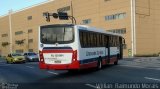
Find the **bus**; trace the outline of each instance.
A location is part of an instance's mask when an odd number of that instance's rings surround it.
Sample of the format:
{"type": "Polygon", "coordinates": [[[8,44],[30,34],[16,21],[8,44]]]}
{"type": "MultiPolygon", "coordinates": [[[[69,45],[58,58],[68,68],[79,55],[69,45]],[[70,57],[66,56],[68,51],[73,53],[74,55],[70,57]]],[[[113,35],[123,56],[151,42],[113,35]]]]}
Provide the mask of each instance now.
{"type": "Polygon", "coordinates": [[[57,70],[75,70],[93,68],[101,69],[103,65],[112,64],[118,65],[118,60],[123,58],[123,49],[124,39],[121,35],[105,31],[105,30],[100,29],[84,25],[63,24],[53,24],[55,25],[50,25],[40,26],[39,29],[39,54],[40,58],[39,65],[40,69],[57,70]]]}

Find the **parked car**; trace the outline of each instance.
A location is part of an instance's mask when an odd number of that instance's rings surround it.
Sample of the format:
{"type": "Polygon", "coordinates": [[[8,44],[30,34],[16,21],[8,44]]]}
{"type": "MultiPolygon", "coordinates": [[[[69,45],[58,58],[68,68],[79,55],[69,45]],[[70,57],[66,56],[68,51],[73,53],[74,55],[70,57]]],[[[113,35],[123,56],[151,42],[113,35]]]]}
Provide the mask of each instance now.
{"type": "Polygon", "coordinates": [[[26,52],[28,53],[24,53],[24,56],[26,60],[27,61],[32,62],[30,61],[34,62],[37,61],[38,62],[39,61],[39,57],[36,53],[32,52],[26,52]]]}
{"type": "Polygon", "coordinates": [[[25,59],[23,55],[18,53],[10,53],[12,54],[7,54],[9,55],[5,58],[7,63],[25,63],[25,59]]]}

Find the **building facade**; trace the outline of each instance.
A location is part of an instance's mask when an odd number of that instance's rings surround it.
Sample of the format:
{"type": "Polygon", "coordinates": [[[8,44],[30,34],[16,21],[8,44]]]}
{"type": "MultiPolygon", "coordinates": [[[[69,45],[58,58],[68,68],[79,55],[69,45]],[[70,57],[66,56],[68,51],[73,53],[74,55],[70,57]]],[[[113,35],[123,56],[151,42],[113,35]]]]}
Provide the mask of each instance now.
{"type": "Polygon", "coordinates": [[[118,33],[122,34],[126,40],[126,44],[124,48],[124,52],[125,56],[141,55],[146,54],[152,54],[160,52],[160,39],[159,41],[160,35],[159,36],[160,30],[160,16],[159,18],[160,12],[160,0],[91,0],[49,0],[49,1],[42,3],[36,5],[31,7],[25,8],[21,10],[17,11],[9,11],[9,14],[0,17],[0,54],[6,56],[8,53],[13,52],[22,52],[31,51],[38,52],[38,32],[39,26],[49,24],[54,24],[71,23],[71,20],[65,21],[61,21],[57,19],[52,19],[51,17],[51,22],[46,22],[46,20],[43,14],[43,13],[48,12],[53,12],[64,11],[68,13],[69,15],[73,15],[76,19],[77,20],[77,24],[82,24],[91,26],[104,29],[111,32],[118,33]]]}

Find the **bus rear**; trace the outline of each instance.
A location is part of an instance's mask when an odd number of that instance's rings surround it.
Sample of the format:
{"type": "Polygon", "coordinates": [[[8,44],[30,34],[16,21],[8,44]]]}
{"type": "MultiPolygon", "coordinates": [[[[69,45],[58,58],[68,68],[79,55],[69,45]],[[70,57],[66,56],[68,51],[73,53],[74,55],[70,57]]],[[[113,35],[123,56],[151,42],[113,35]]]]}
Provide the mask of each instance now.
{"type": "Polygon", "coordinates": [[[74,25],[45,25],[47,26],[42,26],[40,27],[39,36],[39,54],[40,58],[39,67],[42,69],[47,69],[62,70],[79,69],[79,63],[77,59],[77,48],[78,50],[76,39],[77,39],[75,35],[77,35],[77,33],[75,29],[74,25]]]}

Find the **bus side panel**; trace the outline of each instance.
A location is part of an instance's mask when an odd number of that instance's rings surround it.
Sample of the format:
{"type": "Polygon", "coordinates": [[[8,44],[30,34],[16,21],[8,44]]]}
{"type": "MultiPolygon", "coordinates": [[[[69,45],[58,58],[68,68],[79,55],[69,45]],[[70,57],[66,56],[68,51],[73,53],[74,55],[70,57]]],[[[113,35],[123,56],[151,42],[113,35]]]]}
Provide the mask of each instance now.
{"type": "Polygon", "coordinates": [[[97,48],[81,48],[79,51],[79,60],[80,58],[79,62],[80,60],[80,65],[81,69],[92,68],[93,67],[97,67],[98,61],[99,60],[100,60],[104,63],[102,64],[106,64],[106,52],[105,47],[101,47],[97,48]]]}
{"type": "Polygon", "coordinates": [[[115,63],[118,59],[117,56],[119,53],[118,48],[116,47],[110,47],[110,64],[114,64],[114,61],[115,63]]]}

